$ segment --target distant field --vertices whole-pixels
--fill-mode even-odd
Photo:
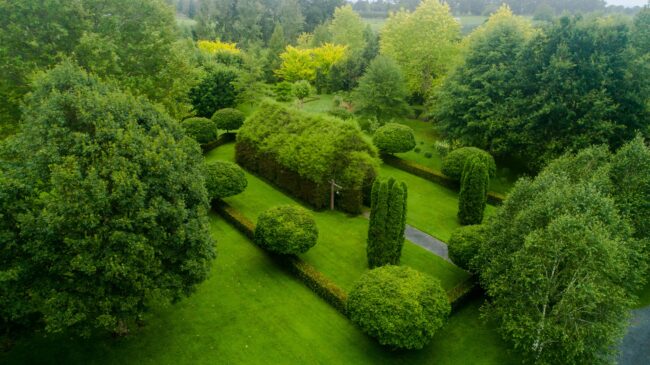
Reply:
[[[487,20],[487,16],[460,16],[456,18],[460,21],[462,28],[462,33],[467,34]],[[382,28],[387,18],[363,18],[364,22],[370,25],[373,30],[378,31]]]

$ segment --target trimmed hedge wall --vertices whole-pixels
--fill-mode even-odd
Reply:
[[[364,193],[369,193],[369,187],[376,176],[379,164],[377,150],[362,134],[360,130],[351,124],[332,117],[316,116],[283,106],[275,102],[265,101],[251,117],[247,119],[238,133],[235,158],[237,162],[246,169],[263,177],[283,190],[318,209],[327,208],[330,203],[330,180],[334,177],[338,185],[342,186],[335,200],[339,209],[351,213],[360,213],[364,200]]]
[[[382,158],[385,163],[391,166],[407,172],[451,189],[458,191],[460,187],[458,182],[446,176],[439,172],[413,162],[405,160],[395,156],[389,155],[382,155]],[[487,199],[487,203],[494,205],[501,205],[506,198],[504,195],[494,192],[488,192]]]
[[[311,265],[295,255],[281,255],[263,250],[277,262],[292,273],[313,291],[340,312],[347,316],[347,293],[340,288],[333,282],[317,270]],[[225,202],[215,198],[212,202],[212,209],[218,213],[228,222],[253,242],[255,237],[255,224],[235,209],[231,207]]]

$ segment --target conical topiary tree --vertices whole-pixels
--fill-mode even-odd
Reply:
[[[466,161],[462,174],[461,181],[461,188],[459,196],[459,202],[458,217],[461,225],[474,225],[482,223],[487,200],[487,194],[489,186],[489,173],[487,165],[480,158],[474,157]]]
[[[383,180],[378,179],[374,182],[371,194],[371,209],[367,245],[367,250],[368,264],[370,268],[378,267],[389,264],[399,264],[404,238],[407,205],[406,201],[407,197],[407,186],[402,182],[398,183],[394,178]]]

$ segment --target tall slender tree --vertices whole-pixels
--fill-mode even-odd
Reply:
[[[399,264],[401,253],[404,241],[404,234],[406,221],[407,199],[407,189],[406,184],[402,182],[397,182],[394,178],[386,180],[377,179],[373,185],[371,195],[371,209],[367,245],[367,252],[368,264],[370,268],[386,265],[395,265]]]

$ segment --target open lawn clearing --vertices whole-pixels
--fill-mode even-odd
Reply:
[[[301,257],[340,286],[345,290],[350,290],[357,279],[367,270],[366,251],[366,241],[368,226],[368,220],[361,216],[350,216],[337,211],[314,212],[314,217],[317,223],[319,231],[319,239],[317,245]],[[243,193],[223,200],[255,223],[260,213],[274,206],[284,204],[299,204],[294,200],[264,181],[253,175],[246,173],[248,181],[248,187]],[[407,241],[403,249],[402,264],[407,265],[436,277],[441,281],[445,289],[451,289],[468,277],[467,273],[439,257],[414,244]],[[206,155],[207,160],[219,159],[233,161],[234,157],[234,144],[227,144],[216,149]]]

